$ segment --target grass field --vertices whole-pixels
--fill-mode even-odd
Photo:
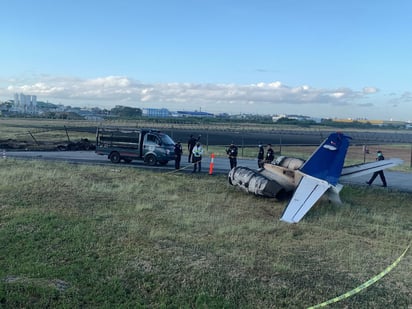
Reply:
[[[320,303],[353,289],[381,272],[398,258],[411,242],[412,228],[411,194],[363,187],[345,186],[341,194],[344,204],[341,208],[322,202],[313,208],[300,224],[291,225],[278,221],[285,203],[247,195],[228,185],[225,176],[193,175],[143,171],[124,167],[108,167],[0,159],[0,308],[303,308]],[[412,308],[411,248],[393,270],[373,285],[328,308]]]

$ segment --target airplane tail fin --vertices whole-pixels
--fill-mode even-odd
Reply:
[[[350,137],[338,132],[330,134],[329,136],[317,149],[303,165],[300,169],[303,173],[322,180],[326,181],[332,185],[337,185],[344,163],[348,147],[349,147],[349,141]]]
[[[298,223],[328,189],[332,188],[329,194],[333,201],[338,202],[340,201],[338,194],[341,188],[338,184],[338,181],[342,171],[347,150],[349,146],[349,137],[341,133],[332,133],[318,148],[302,166],[299,170],[303,175],[296,189],[292,198],[286,207],[282,215],[281,220],[290,223]]]

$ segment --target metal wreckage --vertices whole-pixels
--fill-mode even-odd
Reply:
[[[273,163],[265,163],[262,169],[255,170],[240,166],[234,168],[229,172],[228,180],[231,185],[238,187],[244,191],[256,195],[279,199],[283,199],[288,196],[292,196],[282,215],[280,220],[290,223],[298,223],[320,198],[325,195],[330,201],[336,204],[341,204],[339,193],[343,187],[339,180],[343,181],[353,177],[361,176],[402,164],[402,159],[394,158],[343,167],[351,137],[339,132],[329,135],[306,161],[298,158],[280,156]]]

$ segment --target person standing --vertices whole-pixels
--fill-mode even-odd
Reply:
[[[229,147],[226,151],[227,154],[229,158],[230,164],[230,168],[232,169],[237,166],[237,159],[238,151],[238,147],[232,143],[231,143]]]
[[[198,141],[192,150],[192,162],[194,163],[194,167],[193,172],[194,173],[198,170],[200,173],[201,171],[201,162],[203,153],[203,149],[200,143]]]
[[[200,140],[201,135],[199,135],[197,139],[191,134],[189,139],[188,142],[188,161],[189,163],[193,161],[192,160],[193,149],[198,141]]]
[[[180,141],[179,141],[175,144],[174,148],[175,160],[175,169],[180,169],[181,155],[182,157],[183,151],[182,146]]]
[[[265,162],[267,163],[271,163],[274,159],[274,149],[273,151],[272,146],[273,145],[269,144],[266,146],[268,147],[267,150]]]
[[[379,175],[383,185],[381,186],[386,187],[387,187],[387,184],[386,179],[383,170],[379,170],[381,171],[374,172],[372,176],[369,181],[365,182],[369,185],[371,185],[377,176]],[[382,152],[379,150],[378,149],[377,154],[376,161],[384,160],[385,159]]]
[[[264,149],[263,145],[259,144],[259,150],[257,158],[258,160],[258,168],[263,168],[264,162]]]

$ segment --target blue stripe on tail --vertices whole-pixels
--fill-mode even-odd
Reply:
[[[326,139],[303,165],[300,170],[306,174],[326,181],[333,185],[337,184],[342,171],[349,143],[350,137],[338,132],[330,134],[328,138]]]

